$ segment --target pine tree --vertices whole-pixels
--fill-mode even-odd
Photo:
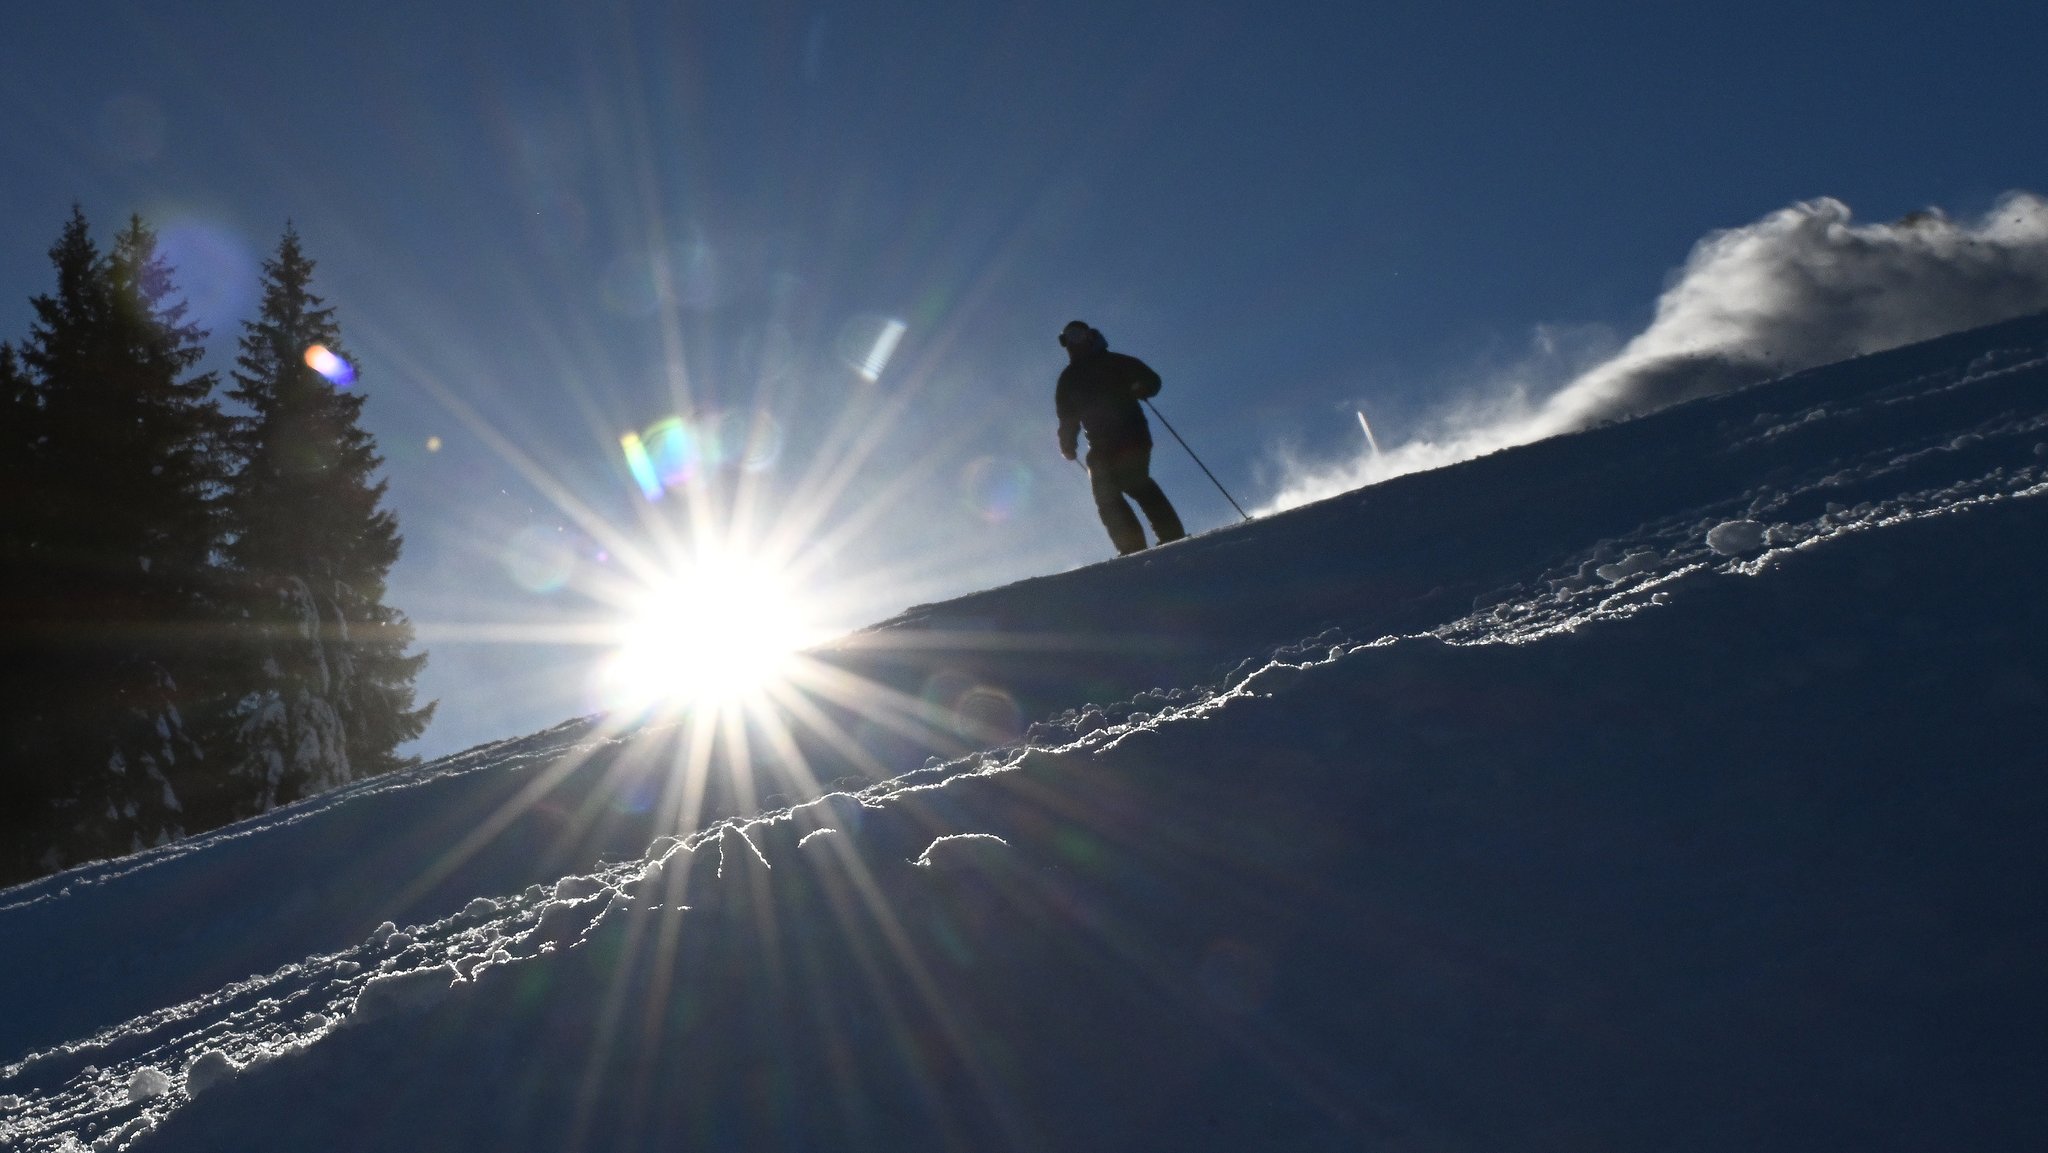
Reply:
[[[39,423],[36,395],[28,375],[22,369],[14,345],[0,341],[0,612],[7,611],[29,558],[28,551],[36,494],[34,459],[38,453]]]
[[[15,754],[20,740],[16,727],[27,724],[27,705],[37,677],[32,667],[36,651],[27,641],[32,622],[27,611],[38,487],[35,466],[39,423],[34,391],[11,343],[0,343],[0,846],[14,846],[0,857],[0,883],[23,873],[10,856],[35,838],[44,799],[27,764]]]
[[[17,405],[35,434],[23,467],[38,496],[15,527],[21,550],[18,651],[35,682],[9,708],[5,755],[15,762],[33,811],[24,820],[45,829],[37,859],[43,867],[127,852],[183,835],[185,817],[175,784],[200,773],[200,753],[183,716],[216,610],[210,584],[220,542],[224,423],[212,398],[213,376],[196,372],[205,333],[187,323],[153,233],[135,217],[103,257],[76,208],[50,253],[58,278],[56,293],[33,299],[36,320],[19,358],[30,374]]]
[[[273,259],[266,262],[260,316],[244,327],[231,396],[249,411],[238,420],[233,444],[240,466],[229,498],[230,541],[226,553],[241,590],[243,683],[251,688],[230,709],[228,738],[242,811],[255,812],[407,763],[394,750],[423,731],[434,706],[415,707],[413,682],[426,656],[407,654],[414,633],[403,613],[383,603],[387,574],[402,545],[394,515],[380,507],[385,488],[373,439],[358,423],[364,396],[309,366],[308,351],[319,345],[340,364],[349,364],[331,308],[309,290],[314,267],[288,226]]]

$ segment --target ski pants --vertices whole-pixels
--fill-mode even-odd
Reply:
[[[1140,445],[1106,451],[1090,448],[1085,461],[1100,518],[1119,554],[1127,554],[1146,548],[1145,533],[1125,497],[1135,499],[1161,544],[1179,539],[1186,534],[1176,511],[1155,480],[1149,476],[1150,445]]]

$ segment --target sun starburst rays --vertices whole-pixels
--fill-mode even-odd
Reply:
[[[664,255],[651,261],[650,363],[552,315],[538,290],[526,319],[548,351],[533,370],[551,382],[561,420],[588,446],[583,459],[484,399],[490,390],[421,361],[425,339],[364,343],[438,401],[463,431],[538,497],[524,527],[478,512],[469,545],[479,556],[502,556],[507,536],[537,524],[599,556],[512,610],[417,621],[420,639],[506,654],[491,683],[514,693],[598,668],[586,698],[598,714],[574,743],[500,788],[400,903],[419,900],[517,837],[568,873],[672,834],[691,846],[673,852],[653,904],[697,902],[728,821],[903,774],[925,762],[1017,739],[1015,729],[933,697],[917,672],[875,658],[893,638],[824,644],[875,610],[878,588],[902,597],[970,547],[951,543],[910,558],[876,560],[867,544],[986,430],[966,420],[929,432],[919,421],[935,387],[928,352],[959,344],[961,319],[882,319],[836,393],[800,373],[704,383],[727,367],[716,319],[684,307],[678,268]],[[725,897],[742,915],[720,926],[677,916],[628,917],[616,986],[607,994],[582,1082],[593,1087],[624,1067],[643,1101],[668,1091],[645,1077],[675,1034],[663,1010],[690,982],[677,974],[695,932],[736,931],[766,981],[833,1020],[832,1000],[862,994],[880,1010],[879,1052],[845,1052],[842,1074],[851,1097],[870,1062],[893,1063],[925,1089],[931,1119],[943,1129],[961,1105],[947,1099],[932,1062],[944,1062],[1002,1115],[996,1081],[969,1028],[946,1003],[940,961],[891,900],[849,831],[799,853],[806,885],[747,871]],[[810,420],[772,472],[710,459],[716,430],[689,428],[707,459],[694,471],[679,456],[668,476],[649,429],[669,420],[709,421],[736,392],[747,396],[742,416],[809,405]],[[618,219],[645,221],[633,247],[666,255],[679,228],[664,224],[654,136],[644,120],[622,116],[608,189]],[[817,930],[829,924],[852,963],[836,974]],[[970,649],[1005,646],[1002,637],[976,633],[944,639]],[[648,458],[629,474],[620,450],[629,434]],[[769,323],[800,325],[776,302]],[[968,288],[984,293],[998,274],[993,267]],[[597,452],[610,475],[592,482]],[[910,665],[928,660],[921,638]],[[1023,238],[997,254],[1006,263]]]

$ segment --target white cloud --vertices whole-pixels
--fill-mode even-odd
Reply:
[[[1555,390],[1542,386],[1560,356],[1555,329],[1538,329],[1530,362],[1493,383],[1478,401],[1459,404],[1397,448],[1334,462],[1310,462],[1282,455],[1282,479],[1265,511],[1295,506],[1390,477],[1442,465],[1791,372],[2048,308],[2048,199],[2013,191],[1977,222],[1957,222],[1935,208],[1886,224],[1855,225],[1848,206],[1829,197],[1795,204],[1751,224],[1710,234],[1699,241],[1658,302],[1653,322],[1618,351],[1577,373]]]

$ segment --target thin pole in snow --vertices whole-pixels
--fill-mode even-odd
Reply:
[[[1380,456],[1381,449],[1362,409],[1357,409],[1358,420],[1375,457]]]
[[[1143,402],[1190,455],[1243,519],[1248,522],[1252,519],[1233,498],[1187,443],[1159,411],[1147,397]]]

